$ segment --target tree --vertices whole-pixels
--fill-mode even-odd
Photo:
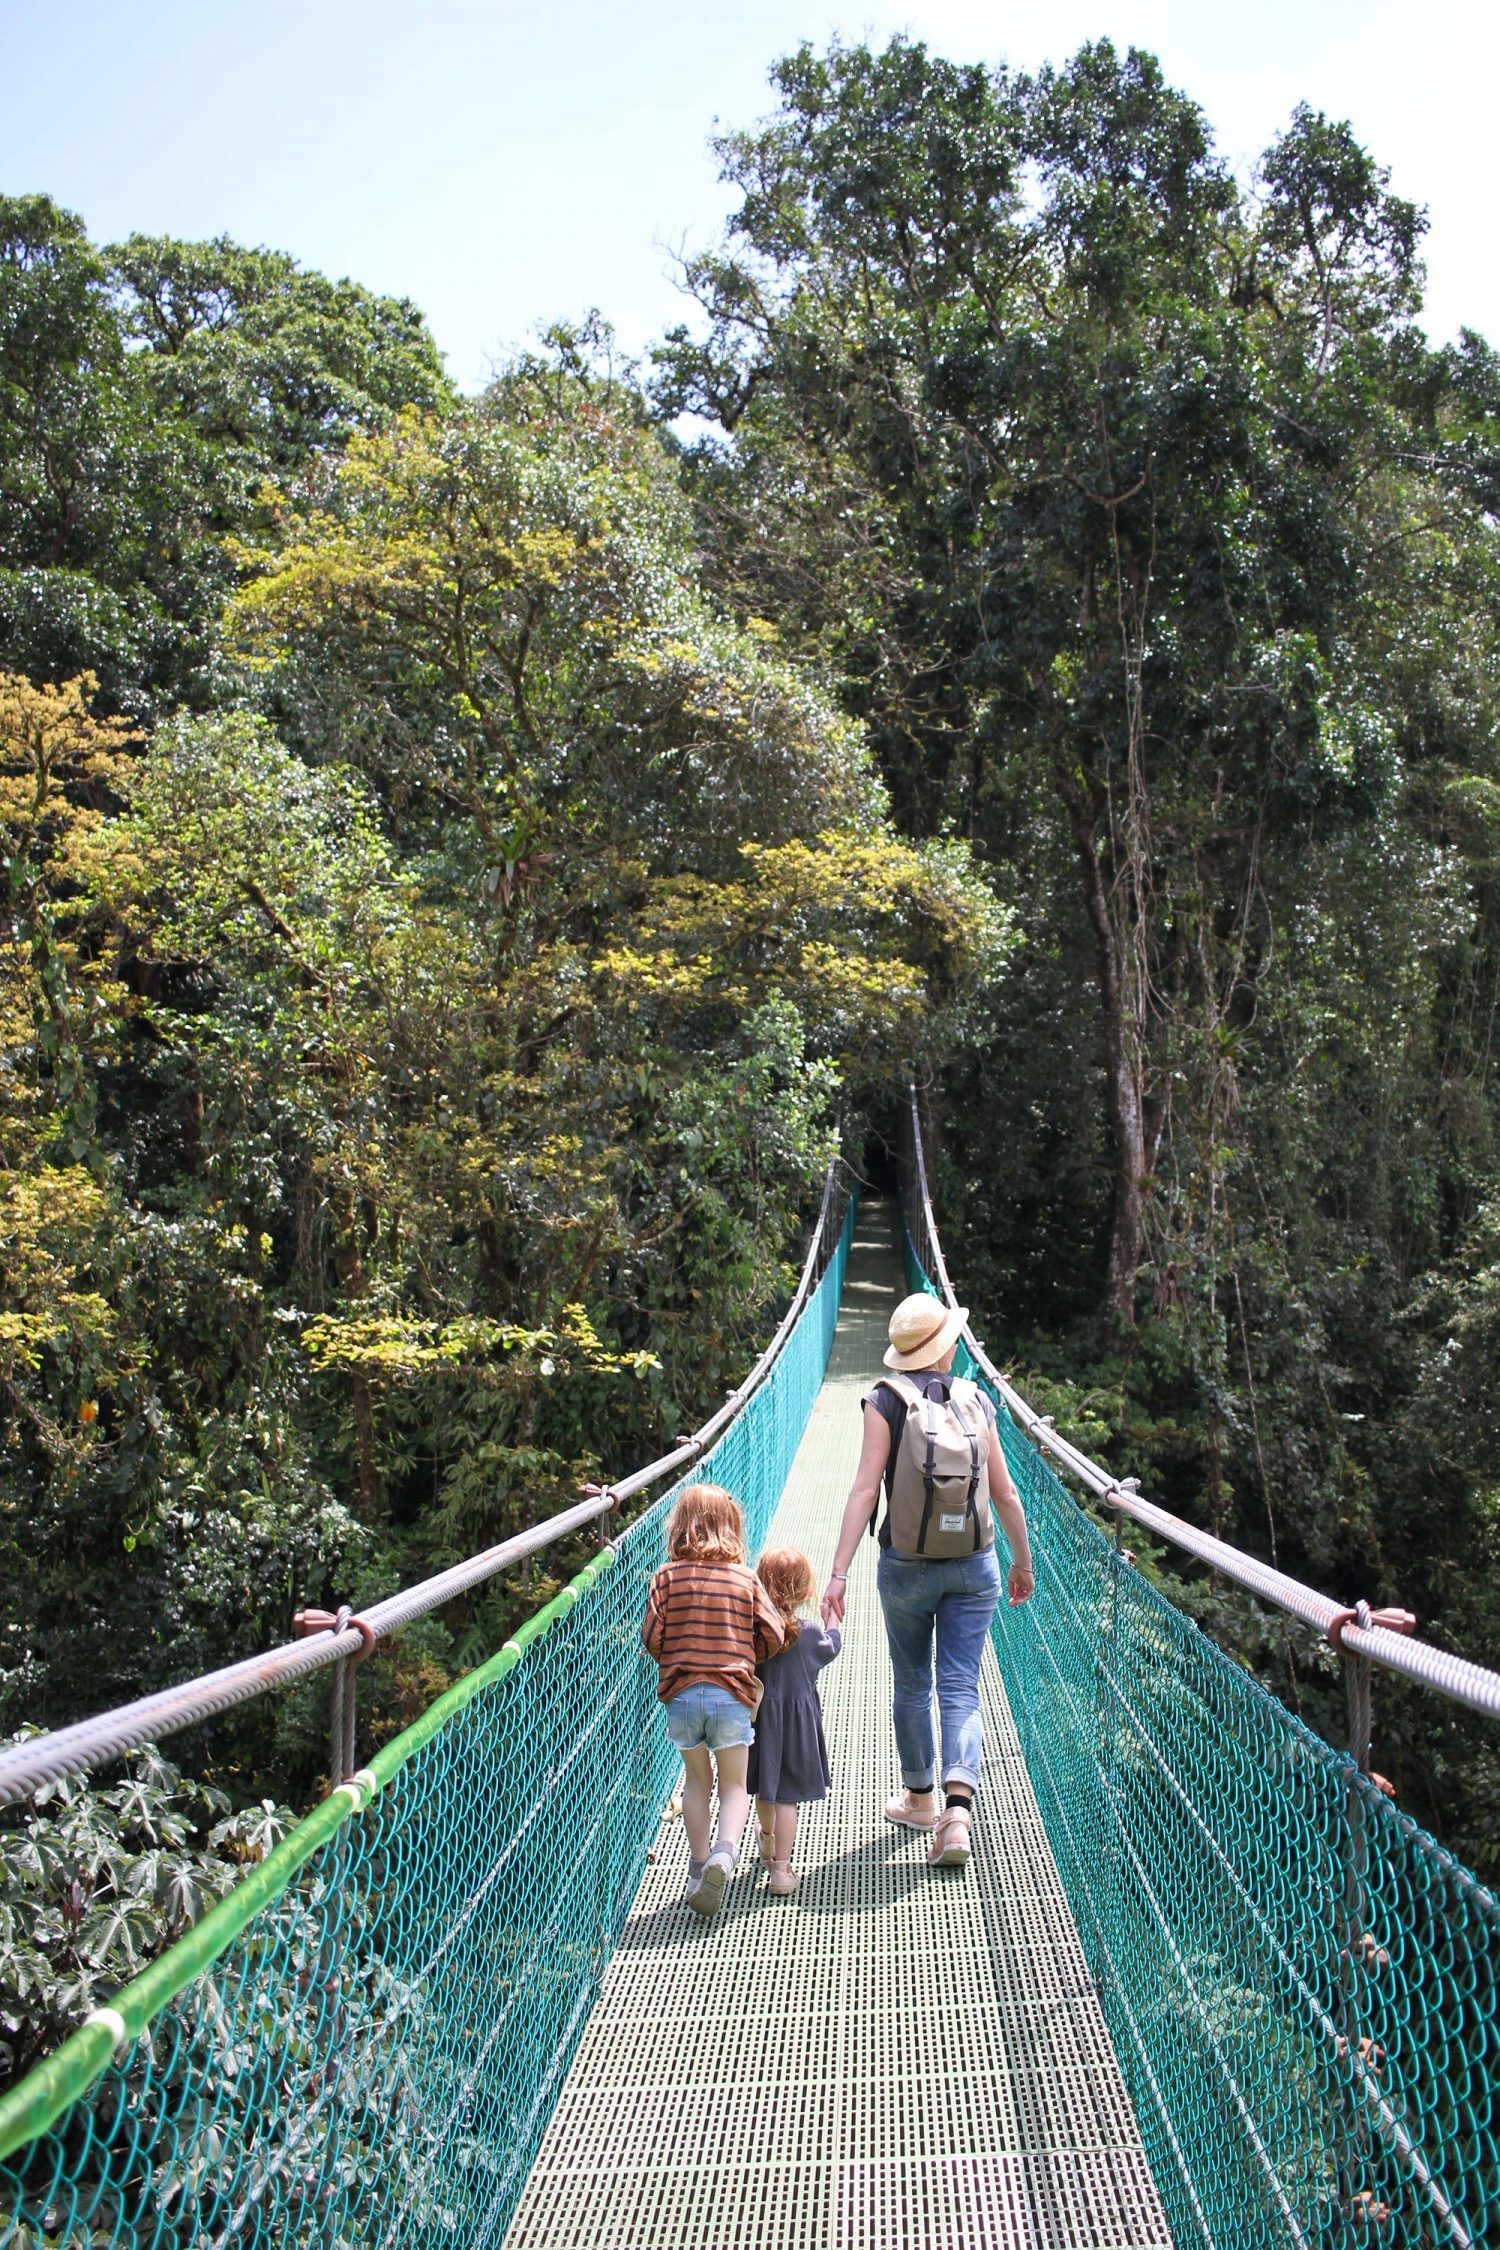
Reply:
[[[258,492],[266,477],[304,470],[409,401],[432,407],[449,396],[436,350],[413,306],[304,271],[279,253],[135,236],[114,251],[95,251],[79,221],[45,196],[0,199],[0,659],[42,681],[93,671],[109,706],[145,715],[185,694],[200,703],[219,693],[212,655],[218,612],[234,576],[225,540],[253,522]]]
[[[918,850],[891,835],[857,734],[761,626],[733,627],[700,592],[674,461],[633,403],[536,368],[452,418],[404,414],[283,485],[231,620],[237,660],[298,742],[244,711],[176,717],[142,741],[89,715],[85,692],[17,689],[10,862],[31,930],[51,927],[72,1007],[63,1066],[33,1037],[4,1093],[0,1208],[15,1250],[0,1342],[14,1398],[0,1435],[0,1531],[7,1553],[0,1689],[12,1711],[51,1716],[284,1635],[291,1608],[419,1576],[572,1501],[579,1483],[654,1452],[734,1380],[788,1284],[787,1255],[826,1161],[842,1083],[888,1072],[983,1006],[1014,935],[953,844]],[[472,1638],[510,1629],[519,1597],[505,1586],[370,1668],[374,1723],[442,1682]],[[77,1639],[34,1635],[67,1583],[72,1620],[131,1610],[80,1678]],[[18,1020],[41,990],[24,948],[17,955]],[[265,1754],[252,1714],[239,1756]]]
[[[1033,77],[953,65],[900,41],[791,56],[776,70],[777,114],[718,145],[739,202],[724,247],[687,269],[703,318],[658,353],[655,405],[719,421],[687,462],[713,578],[742,612],[774,614],[789,646],[824,663],[867,730],[905,834],[959,827],[1028,937],[1015,974],[940,1072],[937,1164],[951,1259],[1054,1394],[1103,1416],[1115,1465],[1145,1474],[1170,1505],[1344,1592],[1412,1601],[1431,1626],[1476,1616],[1454,1573],[1484,1571],[1492,1499],[1474,1455],[1423,1435],[1437,1354],[1473,1351],[1497,1121],[1488,1032],[1500,980],[1493,874],[1496,379],[1481,340],[1433,353],[1419,332],[1421,218],[1344,126],[1300,108],[1246,192],[1218,164],[1202,117],[1146,56],[1099,42]],[[1439,1825],[1451,1749],[1403,1714],[1383,1755]],[[1218,1628],[1337,1728],[1322,1679],[1209,1594]],[[1470,1835],[1493,1781],[1471,1755]],[[1419,1524],[1456,1527],[1439,1570]]]
[[[1252,1002],[1266,837],[1352,800],[1342,711],[1362,696],[1341,631],[1349,557],[1361,550],[1358,456],[1387,438],[1369,379],[1403,347],[1420,222],[1341,129],[1302,112],[1267,165],[1264,209],[1252,216],[1214,156],[1198,109],[1166,87],[1152,58],[1099,42],[1033,80],[949,65],[898,39],[887,51],[803,49],[775,72],[783,111],[765,130],[721,143],[726,176],[743,194],[727,253],[697,260],[688,277],[710,316],[706,343],[680,330],[663,353],[660,407],[720,414],[736,435],[737,470],[706,461],[704,505],[737,587],[786,586],[786,550],[812,542],[801,605],[806,630],[837,660],[871,726],[904,820],[921,830],[948,811],[998,857],[1045,774],[1066,837],[1092,951],[1112,1187],[1104,1301],[1117,1323],[1132,1324],[1174,1084]],[[799,503],[825,456],[860,503],[832,525]],[[867,594],[851,613],[824,595],[853,581]],[[1034,205],[1016,190],[1027,165],[1039,184]]]

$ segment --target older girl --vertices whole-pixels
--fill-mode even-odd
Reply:
[[[696,1484],[684,1488],[673,1507],[667,1530],[668,1560],[652,1579],[642,1631],[643,1645],[660,1667],[659,1696],[666,1706],[668,1732],[684,1763],[683,1818],[690,1850],[688,1904],[705,1918],[719,1911],[748,1814],[747,1764],[760,1688],[755,1666],[780,1651],[785,1637],[782,1619],[756,1576],[746,1565],[741,1511],[729,1492],[713,1485]],[[711,1795],[717,1771],[719,1823],[710,1844]]]

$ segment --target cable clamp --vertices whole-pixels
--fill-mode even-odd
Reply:
[[[358,1664],[366,1660],[374,1648],[376,1637],[374,1628],[362,1617],[355,1615],[349,1605],[342,1605],[335,1619],[334,1630],[339,1633],[351,1628],[361,1634],[361,1648],[343,1661],[349,1664]]]
[[[84,2028],[94,2024],[109,2030],[115,2052],[130,2041],[131,2035],[123,2017],[117,2009],[107,2006],[101,2006],[90,2011],[84,2020]]]
[[[379,1787],[378,1779],[369,1768],[365,1767],[357,1770],[345,1780],[337,1785],[330,1794],[348,1796],[353,1812],[362,1812],[372,1800]]]
[[[621,1502],[615,1488],[586,1482],[579,1488],[583,1498],[587,1500],[601,1500],[607,1503],[603,1513],[613,1513],[619,1510]]]
[[[1417,1622],[1415,1614],[1402,1608],[1390,1607],[1373,1610],[1362,1600],[1354,1606],[1340,1609],[1326,1626],[1327,1639],[1338,1654],[1344,1655],[1343,1638],[1344,1630],[1351,1623],[1365,1631],[1378,1628],[1404,1635],[1414,1634]]]
[[[375,1628],[364,1618],[355,1614],[345,1605],[335,1612],[317,1608],[303,1608],[294,1614],[292,1624],[294,1637],[307,1637],[324,1632],[341,1632],[350,1626],[361,1635],[362,1647],[345,1661],[357,1663],[365,1660],[374,1648],[377,1637]]]

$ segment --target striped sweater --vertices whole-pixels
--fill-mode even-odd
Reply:
[[[755,1665],[780,1652],[786,1636],[782,1620],[755,1574],[742,1564],[680,1560],[667,1562],[652,1579],[640,1638],[660,1668],[659,1696],[664,1703],[695,1683],[721,1686],[752,1710],[758,1701]]]

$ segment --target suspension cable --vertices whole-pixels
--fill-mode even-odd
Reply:
[[[994,1365],[968,1325],[962,1334],[976,1365],[1024,1432],[1102,1503],[1202,1561],[1262,1599],[1328,1636],[1339,1651],[1382,1665],[1487,1716],[1500,1718],[1500,1674],[1377,1621],[1400,1613],[1354,1611],[1142,1498],[1129,1481],[1114,1477],[1063,1436],[1019,1394]],[[909,1087],[914,1163],[914,1205],[907,1222],[921,1264],[933,1277],[950,1308],[958,1304],[938,1235],[927,1176],[917,1090]]]
[[[666,1454],[607,1487],[589,1487],[580,1503],[431,1577],[367,1607],[358,1617],[68,1726],[0,1750],[0,1807],[24,1801],[43,1785],[67,1775],[89,1771],[276,1689],[283,1689],[331,1665],[367,1652],[371,1645],[584,1526],[616,1511],[622,1502],[687,1466],[741,1413],[774,1366],[828,1257],[836,1232],[830,1227],[841,1161],[835,1155],[827,1168],[820,1207],[794,1297],[770,1342],[747,1375],[703,1426]]]

